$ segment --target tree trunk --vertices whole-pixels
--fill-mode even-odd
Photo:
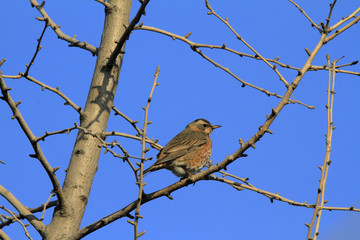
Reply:
[[[106,130],[110,112],[114,99],[118,83],[121,65],[123,60],[123,54],[119,54],[116,60],[116,64],[111,69],[104,67],[117,42],[125,31],[125,26],[129,25],[129,20],[131,5],[131,0],[108,0],[111,7],[106,9],[105,14],[105,22],[100,46],[98,50],[98,55],[94,72],[83,116],[81,118],[80,126],[89,130],[93,133],[99,136]],[[55,208],[52,221],[48,227],[48,239],[71,239],[73,234],[79,230],[89,196],[93,180],[98,167],[98,161],[101,150],[99,147],[100,141],[91,135],[86,135],[80,130],[79,130],[72,154],[63,186],[63,190],[66,200],[67,209]]]

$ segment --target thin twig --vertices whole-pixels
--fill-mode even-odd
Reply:
[[[21,225],[24,231],[26,236],[31,240],[32,240],[32,239],[29,233],[26,228],[26,227],[16,216],[13,212],[3,206],[0,205],[0,209],[2,209],[9,213],[12,217],[17,222]]]
[[[337,28],[341,25],[343,24],[352,18],[356,17],[356,15],[359,11],[360,13],[360,7],[358,8],[352,13],[348,16],[344,18],[337,23],[330,27],[329,30],[330,32]]]
[[[336,37],[337,36],[349,28],[356,24],[360,20],[360,16],[357,17],[352,21],[342,28],[338,30],[336,30],[336,32],[329,36],[325,39],[324,38],[324,42],[325,44]]]
[[[64,105],[68,105],[75,109],[81,116],[83,114],[82,107],[77,106],[72,100],[59,90],[59,87],[54,88],[47,85],[36,79],[35,78],[28,75],[25,76],[25,73],[20,73],[17,75],[12,75],[14,76],[7,75],[3,75],[4,78],[13,79],[19,79],[23,77],[28,80],[40,86],[42,91],[46,89],[58,95],[63,99],[65,100],[65,101]]]
[[[111,132],[106,132],[104,135],[108,137],[109,136],[118,136],[132,139],[136,140],[141,141],[142,138],[140,137],[129,134],[123,133],[113,131]],[[162,146],[156,142],[159,140],[146,139],[146,142],[150,144],[150,146],[158,150],[161,150],[162,148]]]
[[[277,69],[276,66],[277,65],[272,65],[257,51],[238,34],[235,30],[229,23],[228,18],[224,19],[213,10],[210,5],[208,1],[209,0],[205,0],[206,6],[209,10],[210,12],[207,14],[216,16],[220,21],[221,21],[234,33],[237,38],[238,39],[246,45],[251,51],[255,53],[255,56],[259,57],[262,61],[270,67],[279,77],[286,87],[287,89],[289,86],[289,84]]]
[[[55,194],[51,193],[45,204],[43,204],[43,212],[41,217],[40,220],[43,220],[45,215],[45,212],[49,203],[51,198],[55,196]]]
[[[186,37],[175,34],[161,29],[149,26],[139,25],[134,28],[134,30],[142,30],[154,32],[170,37],[174,40],[178,40],[182,41],[187,44],[192,48],[190,49],[199,48],[206,48],[213,49],[224,50],[237,55],[241,57],[246,57],[258,60],[261,59],[257,56],[237,51],[226,46],[226,44],[220,45],[202,44],[194,42],[190,40]],[[264,58],[269,62],[273,63],[281,67],[297,71],[301,71],[301,68],[292,66],[288,64],[283,63],[279,61],[278,62],[279,58],[272,59],[268,58]],[[327,65],[321,66],[311,65],[308,71],[315,71],[324,70],[328,71],[329,69]],[[337,69],[344,66],[340,65],[336,67],[336,73],[341,72],[355,75],[360,76],[359,72],[348,71]],[[351,63],[348,64],[351,65]]]
[[[260,57],[253,56],[248,54],[240,53],[234,50],[227,48],[225,45],[221,46],[210,45],[202,44],[198,44],[191,41],[184,37],[168,32],[164,30],[152,27],[146,26],[141,25],[136,27],[135,30],[146,30],[156,32],[170,37],[173,39],[178,39],[188,44],[191,48],[194,51],[211,63],[215,66],[221,69],[230,75],[237,80],[242,83],[242,87],[248,86],[260,91],[264,93],[268,96],[274,96],[278,98],[282,98],[284,97],[276,93],[271,92],[267,90],[245,81],[229,70],[230,69],[219,64],[203,53],[199,48],[203,47],[206,48],[211,48],[223,49],[232,52],[241,56],[253,57],[253,58],[257,59]],[[290,99],[288,103],[295,104],[299,104],[306,107],[310,109],[314,109],[315,107],[301,102],[301,101]],[[283,67],[291,68],[291,66],[280,63],[276,61],[276,63]],[[298,68],[295,70],[299,71],[302,69]],[[319,67],[319,70],[322,70],[322,67]],[[274,59],[269,61],[275,61]]]
[[[43,17],[42,18],[36,17],[36,19],[40,21],[44,21],[50,26],[60,39],[62,39],[70,43],[69,46],[71,47],[75,46],[89,51],[94,55],[98,54],[97,53],[97,48],[84,41],[82,42],[76,39],[76,35],[73,36],[75,37],[71,37],[63,33],[60,29],[60,25],[58,25],[52,20],[44,9],[44,7],[45,1],[44,1],[40,4],[35,0],[30,0],[32,6],[36,8],[40,13]]]
[[[338,0],[333,0],[335,1],[331,4],[330,5],[330,9],[328,17],[326,19],[326,23],[325,27],[326,25],[326,30],[328,30],[330,21],[331,20],[331,16],[335,5],[337,1]]]
[[[43,238],[46,238],[46,226],[30,212],[28,208],[27,208],[9,191],[1,185],[0,186],[0,195],[6,199],[12,206],[14,206],[17,211],[29,221],[32,226],[36,229]],[[13,214],[13,219],[18,219],[15,214],[14,216]]]
[[[48,25],[45,21],[45,25],[40,37],[39,38],[38,40],[37,38],[38,43],[34,54],[29,64],[27,65],[26,66],[26,70],[24,74],[24,76],[27,76],[31,67],[33,64],[36,57],[38,53],[42,48],[41,43],[42,39],[47,28]]]
[[[42,204],[41,206],[33,208],[28,209],[31,213],[35,213],[40,212],[44,210],[44,205]],[[4,227],[9,225],[15,221],[15,219],[13,218],[9,218],[8,220],[2,223],[0,223],[0,229]],[[56,200],[50,202],[46,205],[46,209],[56,206],[58,201]],[[17,213],[16,218],[20,219],[24,219],[25,217],[24,215],[18,214]]]
[[[115,106],[112,106],[113,111],[114,109],[115,115],[120,115],[122,117],[131,124],[136,131],[139,135],[140,137],[141,131],[136,125],[137,122],[138,124],[138,121],[132,120],[127,116],[123,113],[118,110]]]
[[[66,208],[67,204],[66,205],[66,200],[64,195],[60,184],[54,172],[56,169],[52,168],[42,151],[39,144],[38,145],[37,139],[27,124],[20,112],[17,106],[21,103],[21,101],[17,103],[14,102],[9,93],[11,89],[6,86],[5,82],[2,77],[2,73],[0,70],[0,85],[1,91],[3,96],[0,98],[8,104],[13,113],[12,119],[16,119],[25,134],[30,142],[36,154],[31,154],[30,156],[38,159],[49,177],[52,183],[52,185],[59,201],[59,208]]]
[[[329,71],[328,90],[327,89],[328,94],[326,107],[327,111],[327,123],[326,146],[326,151],[323,165],[320,167],[321,173],[320,183],[317,194],[316,207],[315,207],[311,222],[310,221],[307,237],[308,240],[312,239],[316,240],[319,233],[319,229],[321,216],[324,205],[325,199],[324,200],[325,189],[328,172],[329,166],[331,162],[330,160],[331,146],[332,136],[334,128],[333,123],[333,102],[335,91],[334,92],[335,74],[335,67],[337,60],[332,63],[331,67],[334,71]],[[330,66],[330,57],[327,53],[327,58],[328,66]],[[314,234],[312,238],[311,236],[313,230],[315,224]]]
[[[36,138],[36,140],[37,142],[42,140],[43,141],[44,141],[46,137],[59,134],[64,134],[64,133],[68,134],[73,130],[77,129],[77,127],[70,127],[72,128],[68,128],[56,131],[50,132],[45,131],[45,134],[41,136]]]
[[[311,23],[312,27],[314,27],[321,33],[322,33],[322,29],[312,20],[300,6],[291,0],[289,0],[297,9],[298,7],[298,9]]]
[[[138,234],[138,224],[139,218],[143,218],[144,217],[140,215],[140,209],[143,196],[144,196],[143,187],[143,186],[147,184],[143,182],[143,168],[144,164],[145,154],[149,149],[150,148],[146,148],[146,139],[147,127],[151,122],[148,121],[148,114],[150,105],[155,87],[158,85],[157,80],[160,70],[160,66],[158,66],[154,75],[154,79],[152,87],[149,96],[146,106],[147,107],[144,107],[145,114],[144,115],[144,124],[141,135],[142,135],[141,145],[142,147],[141,162],[136,164],[140,167],[139,176],[139,180],[137,184],[139,188],[138,198],[138,202],[136,206],[135,213],[135,220],[133,221],[134,231],[134,240],[136,240],[146,232],[144,231]]]

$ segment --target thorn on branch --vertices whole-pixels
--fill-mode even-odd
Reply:
[[[306,48],[305,49],[305,50],[308,56],[312,55],[311,54],[311,51]]]
[[[265,129],[265,132],[271,134],[273,134],[273,132],[268,129]]]
[[[41,21],[45,21],[48,20],[44,17],[35,17],[36,20]]]
[[[30,154],[28,155],[32,158],[38,158],[37,154]]]
[[[187,39],[191,36],[192,32],[187,33],[184,37],[185,38]]]
[[[135,222],[130,220],[127,220],[128,223],[134,226],[135,224]]]
[[[147,231],[144,231],[140,232],[138,235],[137,233],[137,238],[138,238],[145,234],[146,232]]]
[[[21,100],[15,103],[16,107],[18,107],[18,105],[19,105],[23,102]]]

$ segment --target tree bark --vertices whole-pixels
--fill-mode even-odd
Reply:
[[[84,111],[80,120],[80,126],[89,130],[100,137],[106,129],[111,108],[112,107],[118,83],[121,66],[123,59],[123,54],[119,54],[113,67],[109,68],[105,67],[109,57],[126,28],[129,23],[129,19],[131,6],[131,0],[109,0],[110,7],[105,9],[105,19],[101,42],[98,51],[98,55],[92,80],[87,100]],[[79,130],[74,147],[63,186],[63,190],[68,207],[64,210],[59,207],[55,208],[52,220],[47,230],[47,239],[72,239],[72,236],[79,230],[87,203],[89,196],[93,180],[98,167],[98,161],[101,150],[99,146],[100,141],[94,137]]]

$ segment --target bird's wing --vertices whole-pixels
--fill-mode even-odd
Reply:
[[[195,150],[199,147],[207,143],[207,138],[206,134],[200,132],[196,132],[186,129],[181,132],[172,139],[159,153],[157,157],[155,164],[160,164],[166,162],[171,161],[180,157]]]

